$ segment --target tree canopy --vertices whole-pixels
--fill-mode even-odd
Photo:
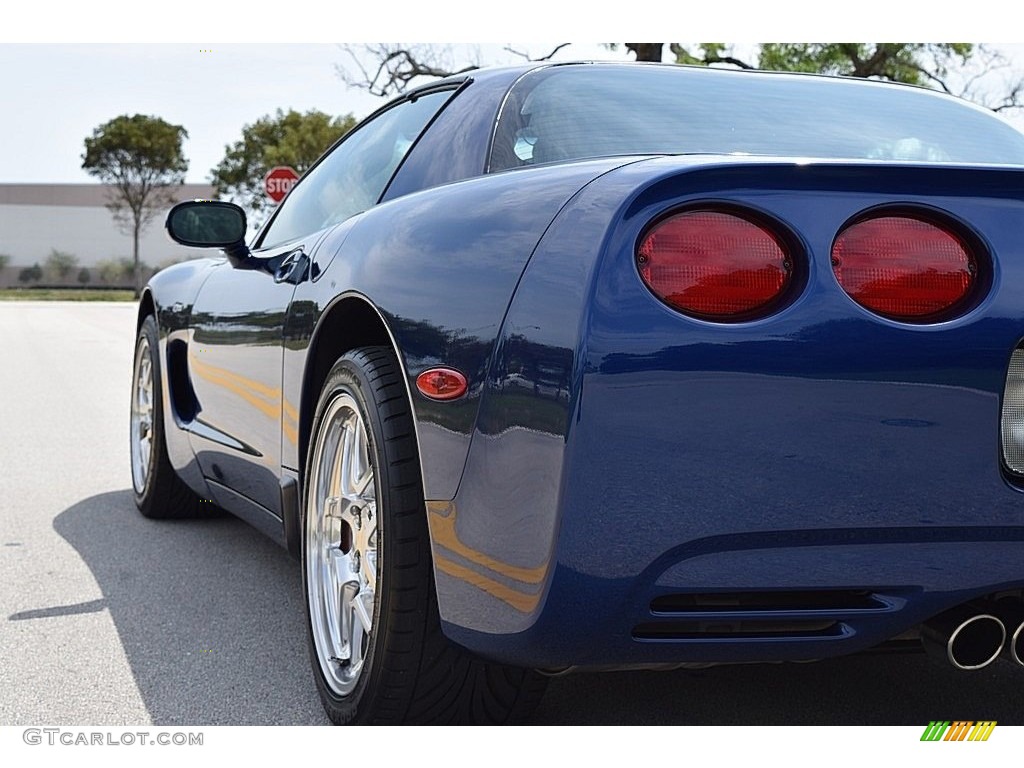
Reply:
[[[267,115],[243,127],[241,140],[225,147],[225,157],[211,172],[211,180],[221,197],[230,197],[254,214],[258,215],[274,205],[264,195],[263,178],[271,168],[281,165],[291,167],[301,175],[336,141],[353,127],[357,120],[350,114],[338,118],[316,110],[303,113],[292,110],[285,112],[279,109],[274,116]]]
[[[152,219],[174,202],[174,188],[183,184],[188,164],[181,145],[188,134],[182,126],[169,123],[157,117],[138,114],[119,116],[97,127],[85,141],[82,168],[110,187],[108,207],[124,232],[133,236],[133,256],[136,295],[141,291],[141,272],[139,268],[139,235]]]

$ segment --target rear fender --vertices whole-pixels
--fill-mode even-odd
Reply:
[[[379,205],[327,235],[314,256],[320,270],[314,280],[298,286],[292,305],[316,321],[312,328],[290,328],[289,346],[304,346],[325,322],[326,312],[341,293],[364,297],[376,310],[394,341],[407,377],[418,435],[426,499],[451,500],[458,489],[494,345],[508,306],[527,261],[560,209],[587,183],[630,160],[614,158],[519,170],[476,178],[408,195]],[[442,404],[423,397],[415,387],[415,377],[432,366],[449,366],[462,371],[470,382],[466,397]],[[289,402],[316,403],[316,397],[302,391],[309,368],[317,363],[307,357],[304,349],[286,352],[284,393]],[[298,447],[285,446],[284,466],[299,467]]]

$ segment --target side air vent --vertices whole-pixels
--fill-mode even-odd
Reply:
[[[661,595],[650,603],[651,618],[633,627],[633,638],[643,640],[712,640],[716,639],[753,640],[780,638],[846,637],[850,630],[843,622],[859,615],[886,613],[897,610],[901,601],[862,590],[828,590],[822,591],[751,592],[737,593],[689,593]]]
[[[802,620],[781,621],[759,620],[744,620],[729,622],[717,621],[695,622],[684,622],[680,621],[643,623],[635,626],[633,630],[633,637],[639,639],[669,639],[680,640],[726,638],[755,640],[777,637],[810,637],[833,636],[841,634],[841,628],[837,622],[826,620]]]
[[[184,423],[190,422],[195,418],[197,411],[197,399],[188,374],[187,345],[182,339],[172,339],[167,342],[167,377],[171,404],[178,420]]]
[[[875,598],[867,591],[828,591],[762,592],[736,593],[697,593],[664,595],[654,599],[650,606],[653,613],[731,612],[758,611],[780,611],[874,609],[885,607],[884,603]]]

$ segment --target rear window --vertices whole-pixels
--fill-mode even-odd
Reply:
[[[525,75],[510,91],[496,127],[489,169],[495,171],[542,163],[611,155],[701,153],[1024,165],[1024,135],[989,112],[953,98],[911,87],[832,78],[662,66],[573,65],[545,68]]]

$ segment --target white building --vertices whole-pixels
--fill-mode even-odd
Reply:
[[[69,253],[77,258],[75,274],[83,267],[92,269],[102,262],[132,258],[132,237],[121,229],[106,206],[108,189],[100,184],[0,184],[0,253],[10,256],[8,267],[0,276],[0,285],[16,282],[12,277],[23,268],[36,264],[43,265],[53,249]],[[170,240],[164,228],[165,214],[158,214],[142,233],[140,239],[140,260],[152,268],[204,254],[203,250],[183,247]],[[215,190],[209,185],[186,184],[174,189],[175,201],[212,198]]]

